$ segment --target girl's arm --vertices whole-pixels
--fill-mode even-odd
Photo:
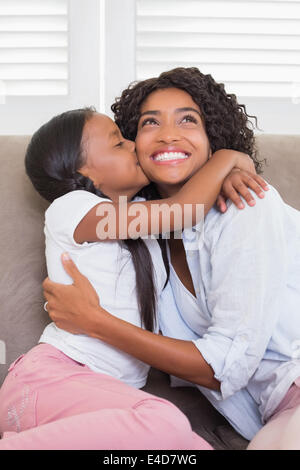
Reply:
[[[93,242],[101,240],[134,238],[130,230],[135,228],[132,223],[138,217],[138,237],[158,234],[164,231],[171,232],[195,225],[199,222],[203,214],[196,210],[196,204],[204,204],[204,216],[208,212],[215,202],[219,194],[224,180],[234,167],[255,172],[253,163],[248,155],[232,150],[218,150],[208,161],[175,195],[168,198],[156,200],[139,202],[131,202],[124,204],[101,202],[88,212],[75,229],[74,238],[77,243]],[[172,210],[177,204],[176,217]],[[188,220],[184,215],[188,212],[191,216]]]
[[[58,327],[76,334],[84,334],[101,340],[160,370],[183,379],[219,391],[220,384],[214,377],[213,369],[206,362],[192,341],[179,340],[152,333],[113,316],[99,305],[98,295],[86,277],[81,274],[74,263],[67,255],[62,255],[62,261],[65,269],[74,281],[72,285],[66,285],[55,283],[47,278],[43,284],[45,297],[48,302],[47,310],[51,318]]]

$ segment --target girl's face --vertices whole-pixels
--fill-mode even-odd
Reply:
[[[142,170],[138,162],[135,151],[135,146],[134,142],[124,139],[117,125],[108,117],[104,115],[95,113],[86,123],[84,127],[82,141],[86,163],[80,168],[79,172],[93,181],[94,185],[113,200],[117,202],[120,195],[125,195],[130,199],[143,187],[149,184],[149,181]]]
[[[210,156],[210,146],[201,115],[201,111],[190,95],[181,89],[173,88],[168,88],[152,92],[141,105],[141,114],[138,124],[138,130],[136,140],[136,149],[140,164],[148,178],[156,183],[162,195],[170,195],[181,187],[197,170],[203,166]]]

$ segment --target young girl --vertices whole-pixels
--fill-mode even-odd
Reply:
[[[151,207],[178,204],[184,212],[188,204],[202,202],[205,214],[214,203],[225,178],[234,167],[253,169],[250,158],[243,154],[226,150],[215,153],[202,170],[198,171],[177,195],[155,201],[138,201],[133,196],[149,182],[137,161],[134,143],[124,139],[115,123],[107,117],[87,109],[68,112],[54,118],[35,133],[29,145],[26,156],[26,170],[36,190],[51,203],[45,215],[46,257],[49,276],[53,281],[69,284],[73,282],[63,269],[60,258],[63,252],[68,251],[78,266],[101,296],[101,303],[118,318],[153,332],[158,332],[156,317],[156,303],[166,283],[167,275],[160,247],[155,238],[129,239],[129,225],[133,221],[132,208],[143,207],[142,216],[148,224],[140,223],[144,231],[139,236],[154,235],[152,225],[158,226],[158,232],[162,232],[163,218],[160,213],[154,225]],[[187,420],[178,409],[168,402],[138,390],[145,384],[149,367],[139,360],[97,339],[83,335],[73,335],[50,323],[42,334],[40,344],[13,363],[0,392],[0,420],[1,432],[13,431],[21,434],[10,436],[0,442],[0,449],[207,449],[211,447],[192,431]],[[204,131],[197,134],[197,145],[182,150],[176,157],[210,155],[210,149]],[[120,213],[126,207],[128,222],[122,227],[118,224]],[[109,230],[98,233],[99,223],[106,220]],[[180,228],[174,218],[170,218],[170,231]],[[119,204],[120,195],[131,201],[125,206]],[[199,221],[194,210],[191,225]],[[253,179],[262,180],[254,174]],[[116,222],[114,230],[109,229]]]

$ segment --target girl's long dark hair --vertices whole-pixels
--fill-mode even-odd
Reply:
[[[86,163],[82,146],[82,137],[84,125],[96,112],[94,108],[85,108],[66,112],[53,118],[45,124],[33,135],[26,151],[25,162],[26,171],[34,187],[44,199],[50,202],[74,190],[85,190],[102,197],[108,197],[93,185],[93,181],[77,172]],[[148,331],[153,331],[156,323],[156,310],[157,300],[152,259],[147,247],[143,240],[139,238],[118,241],[124,247],[130,252],[136,275],[137,298],[142,324]]]

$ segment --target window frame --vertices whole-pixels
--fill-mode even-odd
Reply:
[[[100,95],[99,91],[100,73],[100,24],[105,21],[101,18],[103,0],[89,0],[89,7],[82,8],[82,0],[68,0],[69,23],[68,34],[69,52],[68,77],[69,75],[68,95],[50,96],[6,96],[4,102],[0,103],[0,135],[29,135],[42,124],[56,114],[74,108],[93,105],[100,110]],[[71,53],[72,49],[77,51],[75,55]],[[85,47],[81,47],[84,40]]]
[[[136,80],[136,0],[128,0],[120,2],[119,0],[105,0],[105,58],[104,87],[105,101],[104,112],[112,117],[111,106],[114,102],[116,97],[120,96],[121,92],[132,82]],[[120,38],[120,31],[122,31],[122,38]]]

